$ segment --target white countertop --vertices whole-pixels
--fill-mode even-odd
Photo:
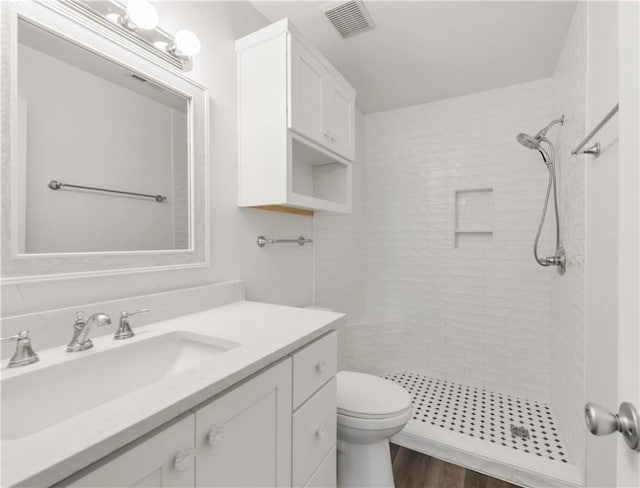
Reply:
[[[56,364],[70,364],[78,359],[174,331],[188,331],[239,343],[239,346],[211,360],[153,383],[26,437],[2,441],[2,486],[48,486],[58,482],[248,377],[332,329],[344,314],[243,301],[133,329],[136,337],[122,341],[114,341],[110,335],[93,339],[94,349],[76,353],[66,353],[64,346],[37,352],[41,360],[36,364],[8,370],[4,361],[2,371],[3,380],[28,374]]]

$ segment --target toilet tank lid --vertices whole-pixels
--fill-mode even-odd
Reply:
[[[346,415],[368,417],[392,417],[406,411],[411,406],[411,396],[403,387],[389,380],[374,375],[345,371],[340,371],[337,375],[337,403],[338,411]]]

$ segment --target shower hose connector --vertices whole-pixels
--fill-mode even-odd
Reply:
[[[549,257],[544,258],[545,265],[550,266],[557,266],[557,271],[560,275],[564,275],[566,270],[566,255],[563,247],[559,247],[556,252],[555,256]]]

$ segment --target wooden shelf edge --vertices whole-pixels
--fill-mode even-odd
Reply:
[[[252,208],[271,211],[272,211],[312,217],[314,216],[314,211],[310,210],[291,207],[284,206],[280,205],[264,205],[260,206],[253,206],[248,208]]]

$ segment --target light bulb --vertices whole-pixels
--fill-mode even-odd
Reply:
[[[201,44],[197,36],[192,32],[186,29],[181,29],[176,32],[175,37],[175,49],[181,54],[188,56],[195,56],[200,52],[201,48]]]
[[[159,19],[156,9],[147,0],[129,0],[127,7],[127,23],[132,24],[131,27],[147,30],[154,29],[158,24]]]

